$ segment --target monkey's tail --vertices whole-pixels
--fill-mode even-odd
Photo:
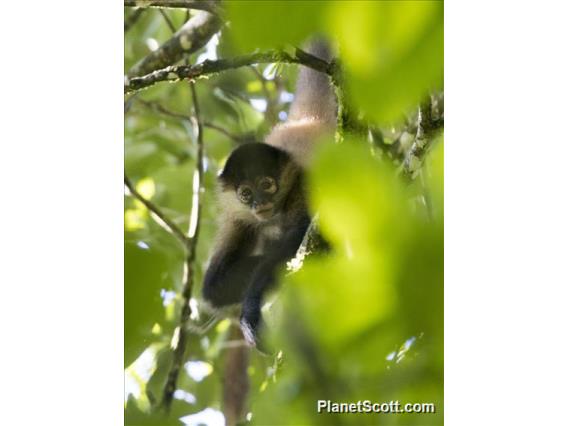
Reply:
[[[337,105],[334,90],[328,75],[304,66],[300,66],[296,87],[296,96],[290,108],[289,116],[289,120],[298,120],[306,118],[311,118],[328,123],[332,125],[336,123]],[[305,51],[319,58],[328,62],[333,58],[332,50],[329,42],[320,36],[309,41],[305,47]]]

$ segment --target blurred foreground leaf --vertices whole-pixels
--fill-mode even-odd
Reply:
[[[279,47],[290,44],[299,45],[308,37],[321,30],[321,24],[328,2],[324,1],[230,1],[226,2],[227,14],[231,23],[231,31],[240,49],[244,52],[249,52],[257,48],[261,49]]]
[[[341,47],[342,59],[348,74],[347,80],[353,97],[353,102],[372,118],[380,122],[386,122],[398,119],[402,113],[417,104],[426,93],[436,87],[441,87],[443,75],[443,1],[339,1],[330,3],[327,31],[339,40]]]
[[[443,382],[443,229],[440,215],[427,222],[410,201],[413,188],[404,187],[392,169],[370,155],[365,144],[353,140],[339,145],[323,146],[314,164],[310,179],[313,208],[319,212],[321,229],[334,248],[330,255],[308,257],[300,271],[284,277],[278,318],[273,328],[276,348],[284,353],[284,362],[277,381],[268,385],[255,406],[257,418],[255,424],[338,424],[437,424],[442,424]],[[316,414],[317,399],[329,399],[348,402],[368,399],[373,401],[434,402],[439,412],[429,415],[393,415],[368,414],[335,416]],[[437,172],[435,179],[443,177]]]

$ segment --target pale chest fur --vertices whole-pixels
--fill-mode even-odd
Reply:
[[[251,254],[254,255],[262,255],[265,253],[267,246],[280,238],[282,234],[282,226],[279,224],[267,224],[259,227],[254,247]]]

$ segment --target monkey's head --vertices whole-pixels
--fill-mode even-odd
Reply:
[[[263,143],[248,143],[240,146],[231,153],[219,177],[223,191],[229,191],[233,193],[242,208],[249,209],[256,218],[260,221],[268,220],[279,213],[291,184],[289,181],[294,179],[298,169],[287,152]]]

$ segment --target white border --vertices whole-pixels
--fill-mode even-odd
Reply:
[[[567,292],[568,154],[564,124],[567,120],[568,72],[566,5],[560,2],[447,2],[445,10],[445,346],[445,420],[447,425],[547,425],[565,422],[567,370],[566,316]]]
[[[119,424],[123,418],[122,157],[122,7],[81,6],[76,2],[25,1],[3,4],[0,31],[3,47],[0,74],[2,208],[0,212],[1,259],[2,373],[0,424]],[[445,133],[446,173],[446,357],[445,420],[447,425],[512,424],[561,424],[568,378],[566,363],[567,240],[566,110],[568,71],[566,49],[566,7],[560,2],[537,3],[503,2],[448,2],[446,6]]]
[[[121,423],[123,416],[123,157],[122,117],[123,113],[123,9],[120,2],[105,5],[72,1],[27,1],[2,4],[0,35],[2,42],[0,77],[1,138],[0,158],[1,206],[0,210],[1,282],[0,311],[2,328],[0,424],[115,425]]]

